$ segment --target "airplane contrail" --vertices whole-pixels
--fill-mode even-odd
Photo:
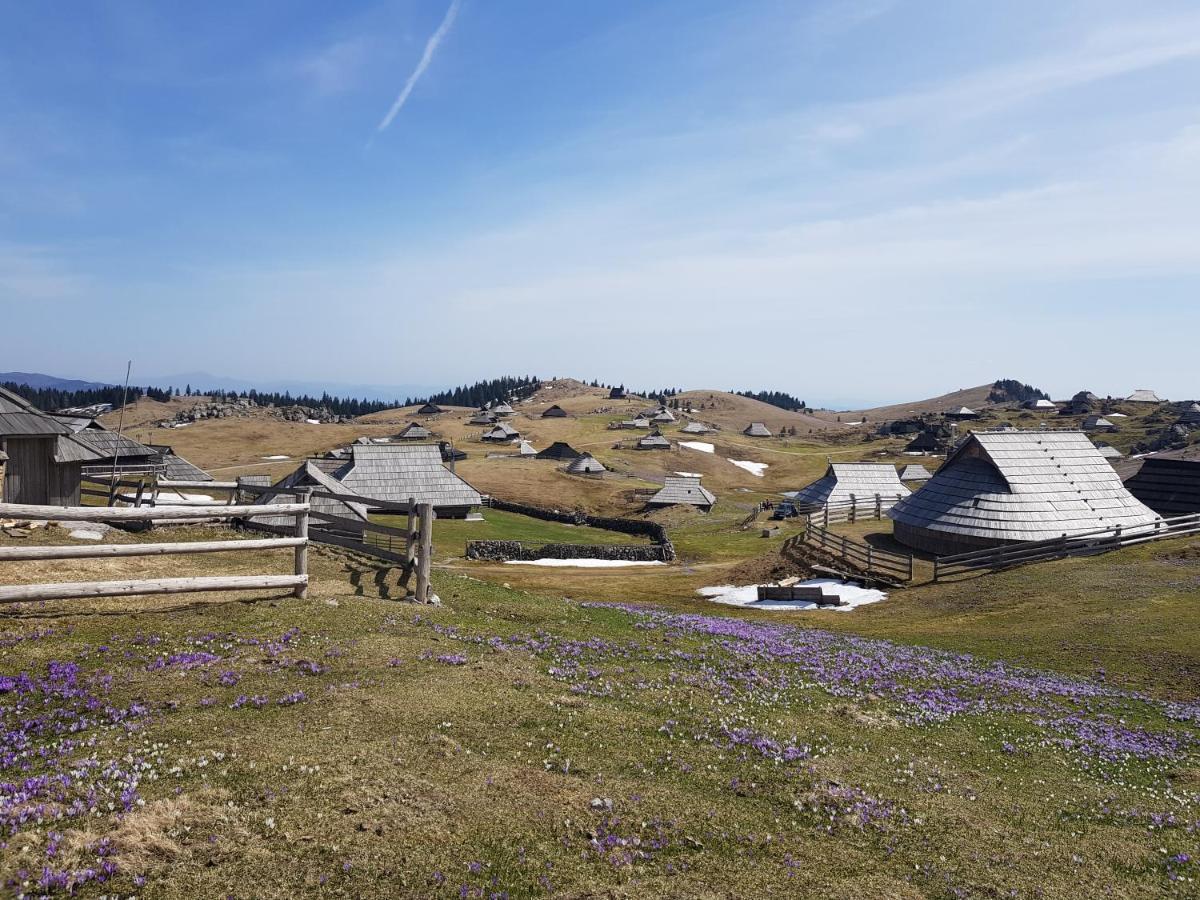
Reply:
[[[403,107],[417,83],[431,63],[434,53],[453,25],[462,0],[452,0],[442,21],[427,43],[421,58],[417,65],[408,78],[401,91],[389,110],[378,126],[377,134],[387,129],[393,120]]]

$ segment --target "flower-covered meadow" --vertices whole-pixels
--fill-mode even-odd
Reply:
[[[442,576],[443,608],[416,607],[346,590],[335,598],[328,578],[309,601],[204,604],[104,615],[73,615],[47,607],[24,609],[0,627],[0,885],[15,896],[418,896],[423,897],[662,896],[1067,897],[1196,895],[1200,876],[1200,704],[1162,701],[1106,683],[935,650],[807,628],[752,614],[705,614],[540,597],[461,577]]]

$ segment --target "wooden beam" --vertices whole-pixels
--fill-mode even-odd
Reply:
[[[0,547],[0,562],[40,560],[90,559],[248,551],[257,551],[298,547],[302,541],[294,536],[289,538],[163,543],[43,546],[25,546],[17,545]]]
[[[167,506],[135,508],[123,507],[61,507],[0,503],[0,518],[43,521],[102,521],[202,520],[209,518],[230,518],[268,516],[292,516],[309,510],[308,504],[275,504],[220,506],[218,511],[211,507]]]
[[[11,586],[0,586],[0,603],[8,603],[63,599],[77,599],[155,594],[174,594],[191,592],[294,589],[307,583],[307,576],[285,575],[235,576],[201,577],[122,581],[36,584]]]
[[[295,575],[304,579],[303,583],[296,586],[294,596],[300,599],[307,599],[308,570],[309,501],[311,490],[303,489],[297,494],[297,499],[303,507],[302,511],[297,513],[295,521],[295,537],[299,542],[295,548]]]
[[[428,503],[417,504],[418,515],[420,520],[418,549],[416,559],[416,575],[415,598],[418,602],[424,603],[428,601],[430,580],[430,570],[432,538],[432,525],[434,514],[432,505]]]

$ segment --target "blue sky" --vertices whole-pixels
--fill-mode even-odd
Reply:
[[[115,381],[130,356],[142,376],[201,370],[259,380],[401,385],[459,383],[513,371],[653,386],[778,388],[829,406],[901,400],[1012,376],[1065,396],[1084,387],[1105,395],[1147,386],[1175,399],[1200,395],[1193,343],[1200,321],[1200,9],[1195,3],[864,0],[857,2],[450,2],[193,4],[125,1],[87,4],[0,3],[0,367]]]

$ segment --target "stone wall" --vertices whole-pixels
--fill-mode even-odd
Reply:
[[[514,560],[530,561],[540,559],[596,559],[635,562],[655,561],[668,562],[674,555],[668,556],[669,548],[662,545],[593,545],[560,543],[538,544],[528,544],[518,541],[490,540],[479,540],[467,542],[466,555],[468,559],[495,562]]]
[[[574,525],[582,525],[620,533],[650,538],[663,552],[662,561],[673,561],[676,556],[666,528],[658,523],[643,520],[596,516],[577,511],[551,510],[492,497],[490,505],[494,508],[540,519]],[[592,546],[588,545],[555,545],[560,546]],[[594,558],[626,558],[622,557],[589,557]]]

